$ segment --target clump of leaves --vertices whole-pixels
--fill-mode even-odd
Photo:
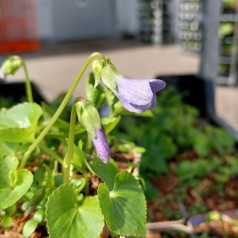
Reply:
[[[196,188],[201,184],[204,178],[211,176],[213,180],[223,184],[233,177],[237,174],[234,168],[238,167],[238,160],[233,158],[237,157],[236,142],[232,136],[225,130],[200,117],[197,109],[183,102],[183,95],[176,93],[172,87],[168,87],[166,91],[161,92],[159,96],[159,103],[153,111],[154,116],[151,118],[140,118],[124,117],[114,133],[119,137],[125,138],[129,138],[139,145],[145,148],[145,152],[142,157],[140,169],[141,175],[145,180],[146,194],[148,199],[157,199],[159,195],[166,196],[162,191],[157,191],[150,181],[164,179],[163,176],[174,175],[178,181],[172,192],[176,201],[181,198],[183,202],[187,199],[185,195],[187,187]],[[200,204],[201,211],[204,210]],[[193,211],[198,210],[194,208]]]
[[[158,106],[153,111],[153,118],[140,118],[124,117],[116,131],[117,135],[125,138],[129,138],[145,148],[146,152],[143,157],[141,166],[141,170],[145,175],[151,172],[157,173],[165,173],[169,170],[166,165],[168,160],[178,159],[179,155],[188,150],[194,150],[197,157],[201,157],[205,158],[213,153],[221,155],[234,151],[235,141],[233,137],[229,135],[226,131],[207,122],[199,117],[199,111],[195,108],[184,103],[182,99],[184,95],[176,94],[172,88],[167,88],[166,91],[160,93]]]
[[[3,107],[0,110],[0,225],[1,231],[19,223],[24,226],[19,228],[25,237],[31,237],[34,232],[41,228],[41,236],[60,237],[86,237],[111,236],[115,237],[121,235],[137,237],[143,237],[146,233],[146,216],[147,212],[145,195],[141,185],[138,170],[138,162],[144,150],[129,141],[119,140],[115,137],[110,138],[110,148],[107,139],[108,134],[118,125],[122,115],[134,115],[138,114],[142,116],[151,115],[150,109],[156,100],[156,92],[163,89],[165,85],[164,81],[154,79],[148,80],[126,79],[120,74],[110,60],[105,58],[102,54],[96,52],[89,56],[69,90],[50,104],[42,101],[42,105],[35,103],[27,70],[24,60],[18,56],[10,56],[3,64],[0,70],[3,76],[13,74],[18,70],[23,68],[25,75],[26,98],[28,102],[19,103],[9,102],[2,98],[0,102]],[[71,99],[74,91],[90,62],[94,72],[89,74],[86,87],[87,99],[77,98],[71,103]],[[127,89],[131,88],[136,89],[135,92]]]

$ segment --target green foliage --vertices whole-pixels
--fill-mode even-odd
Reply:
[[[23,227],[22,233],[24,237],[32,237],[39,227],[46,227],[49,237],[87,237],[98,238],[103,230],[106,222],[113,236],[125,234],[136,236],[144,236],[146,232],[146,203],[143,189],[135,177],[131,172],[138,167],[137,161],[145,150],[131,142],[111,137],[111,145],[118,153],[134,155],[137,159],[130,160],[127,164],[126,171],[122,172],[114,158],[110,158],[109,163],[105,164],[99,159],[90,137],[88,131],[95,136],[95,128],[99,129],[103,125],[107,136],[117,127],[122,115],[136,115],[133,113],[129,113],[125,110],[112,92],[95,81],[94,75],[90,73],[86,86],[87,102],[80,110],[79,118],[73,117],[72,109],[76,109],[75,102],[71,105],[69,92],[60,95],[50,103],[44,102],[40,105],[26,102],[17,104],[5,99],[0,99],[1,106],[0,113],[0,228],[9,229],[21,217],[27,218]],[[142,116],[151,117],[153,113],[149,111],[141,114]],[[27,94],[29,102],[31,91],[27,86]],[[111,199],[112,193],[118,197]],[[109,202],[104,196],[109,196]],[[121,208],[114,213],[117,207]],[[92,119],[97,113],[97,118]],[[85,124],[89,131],[85,130]],[[16,67],[10,70],[15,71]]]
[[[119,122],[120,122],[121,118],[120,116],[117,117],[103,118],[102,121],[103,124],[105,129],[105,133],[108,134],[116,127]]]
[[[110,229],[117,234],[120,234],[128,236],[138,236],[143,237],[146,233],[145,221],[146,223],[146,203],[143,191],[139,184],[131,174],[125,171],[117,174],[114,185],[113,189],[109,190],[106,184],[100,184],[98,190],[98,194],[99,198],[100,206],[104,215],[106,223]]]
[[[82,150],[82,148],[74,146],[73,159],[72,163],[78,171],[79,171],[83,174],[87,173],[86,172],[86,161],[85,156]]]
[[[229,135],[226,131],[220,128],[208,125],[206,125],[206,126],[199,131],[198,129],[196,133],[195,132],[194,139],[194,148],[198,155],[199,156],[209,156],[213,150],[217,153],[221,155],[224,155],[233,151],[235,146],[235,142],[234,138]]]
[[[22,142],[31,142],[34,140],[38,121],[42,113],[40,106],[34,103],[24,103],[17,105],[5,111],[0,114],[0,141],[11,142],[21,143]]]
[[[148,148],[146,151],[145,157],[142,158],[141,165],[141,170],[146,172],[147,171],[165,173],[168,171],[166,160],[166,159],[171,158],[176,154],[177,149],[175,144],[172,139],[172,138],[165,134],[161,133],[155,141],[150,138],[143,143],[143,147]],[[157,142],[159,141],[160,143]]]
[[[179,158],[183,151],[195,151],[197,157],[209,160],[209,156],[212,154],[224,155],[234,150],[235,142],[234,138],[231,136],[224,130],[208,123],[204,121],[199,117],[199,113],[197,109],[193,107],[183,103],[181,95],[174,93],[172,88],[168,88],[161,93],[156,107],[153,111],[154,117],[148,119],[146,118],[124,117],[119,125],[118,129],[113,134],[119,137],[132,140],[146,149],[146,153],[143,155],[140,169],[143,176],[147,177],[153,174],[167,173],[168,171],[167,162],[175,159],[179,162]]]
[[[46,226],[50,237],[83,237],[98,238],[106,224],[112,236],[121,235],[136,237],[144,237],[146,233],[146,216],[147,212],[145,195],[142,187],[146,189],[146,194],[154,199],[158,199],[158,195],[150,182],[151,177],[167,174],[170,169],[182,183],[175,189],[179,200],[184,200],[185,192],[181,185],[189,184],[190,188],[196,188],[200,179],[212,173],[214,179],[223,183],[231,176],[238,175],[236,170],[237,166],[234,149],[235,140],[222,129],[209,125],[200,118],[197,109],[183,103],[181,95],[176,94],[171,90],[167,90],[161,93],[158,105],[153,112],[147,111],[139,115],[125,110],[112,92],[108,88],[100,86],[98,75],[90,74],[86,86],[86,92],[89,102],[79,114],[79,120],[70,113],[71,107],[75,110],[75,103],[69,104],[70,97],[68,93],[60,95],[57,99],[50,104],[21,103],[7,109],[3,107],[0,111],[0,211],[1,226],[8,229],[17,217],[29,217],[22,230],[24,237],[30,237],[39,226]],[[102,124],[110,141],[112,155],[107,165],[99,159],[90,137],[84,127],[90,127],[89,132],[94,135],[95,131]],[[142,178],[138,172],[138,162],[142,156],[140,171]],[[197,211],[204,211],[198,206],[190,210]],[[83,126],[79,123],[86,111]],[[97,114],[96,121],[90,117]]]
[[[220,26],[219,31],[219,35],[222,39],[223,38],[228,35],[232,34],[234,30],[234,23],[226,22],[224,24],[223,22]]]
[[[0,210],[7,208],[13,205],[27,192],[31,185],[33,181],[33,177],[31,173],[27,169],[17,170],[18,161],[17,158],[13,157],[5,157],[1,159],[0,160]]]
[[[71,184],[65,184],[58,187],[49,198],[46,207],[46,215],[48,230],[51,238],[65,237],[72,238],[78,237],[81,238],[98,237],[102,231],[104,226],[104,219],[100,209],[97,197],[89,197],[84,200],[82,204],[78,204],[78,196],[76,188]]]
[[[231,8],[237,6],[237,1],[235,0],[222,0],[222,3],[224,7],[228,7]]]
[[[114,161],[112,160],[110,160],[108,164],[104,164],[100,159],[96,159],[92,161],[88,164],[88,165],[91,171],[104,181],[109,189],[113,189],[115,178],[118,172],[119,172],[117,167]]]
[[[16,205],[14,204],[15,205],[11,206],[4,210],[3,215],[4,216],[0,217],[0,225],[4,228],[2,229],[6,229],[10,227],[11,227],[11,226],[13,223],[13,219],[12,217],[13,215],[16,211]]]
[[[123,117],[116,130],[112,131],[115,137],[134,141],[138,145],[144,147],[145,151],[142,156],[140,166],[140,173],[144,181],[145,195],[148,200],[158,201],[159,210],[169,219],[178,219],[177,213],[182,214],[169,205],[179,202],[186,204],[189,199],[195,200],[188,192],[201,189],[200,196],[207,196],[208,191],[219,192],[219,196],[224,197],[225,185],[230,179],[238,175],[237,170],[238,165],[236,143],[233,137],[223,129],[201,118],[197,109],[184,103],[182,95],[175,93],[172,88],[168,88],[161,92],[158,101],[158,105],[153,109],[154,118],[136,118],[131,116]],[[194,215],[205,212],[209,209],[199,199],[188,205],[187,209],[190,215]],[[216,185],[212,188],[202,190],[205,183],[204,180],[211,177]],[[157,182],[172,177],[176,185],[161,182],[165,186],[159,185],[158,187]],[[169,194],[166,188],[168,186]]]
[[[13,220],[11,216],[4,216],[1,222],[2,227],[5,229],[9,228],[12,224],[13,221],[11,220]]]
[[[41,223],[44,217],[44,210],[37,210],[34,215],[32,219],[28,220],[25,224],[23,228],[23,233],[24,237],[30,237],[33,232],[34,232],[37,227],[39,223]]]
[[[103,215],[96,196],[92,196],[88,194],[89,181],[84,179],[72,178],[70,184],[64,184],[59,165],[63,160],[62,156],[66,151],[57,151],[60,145],[66,146],[65,140],[69,126],[66,114],[57,120],[55,124],[45,138],[45,140],[35,152],[33,155],[40,158],[44,153],[48,153],[49,159],[41,160],[35,165],[33,161],[29,161],[28,166],[33,165],[38,167],[34,174],[34,180],[31,172],[24,169],[18,170],[18,159],[13,156],[17,155],[20,161],[30,143],[25,143],[23,147],[19,142],[19,138],[24,142],[30,142],[44,125],[48,123],[53,115],[57,102],[50,105],[44,103],[42,108],[38,104],[24,103],[2,111],[1,123],[13,128],[14,136],[14,142],[8,142],[6,136],[6,131],[2,134],[4,141],[0,143],[0,157],[1,159],[0,170],[2,176],[0,183],[0,209],[5,209],[14,204],[22,198],[22,207],[23,211],[35,210],[31,219],[26,222],[23,228],[23,236],[30,237],[40,224],[44,225],[46,217],[48,230],[52,238],[63,234],[68,237],[98,237],[104,226],[105,215],[112,213],[111,208],[104,205],[105,201],[101,199],[100,203],[103,208]],[[74,145],[72,163],[74,167],[75,174],[80,173],[86,176],[89,171],[97,176],[104,181],[110,192],[117,184],[119,170],[115,162],[111,159],[107,165],[103,163],[98,159],[88,158],[85,149],[90,152],[91,148],[84,147],[85,139],[87,135],[81,126],[76,126],[76,133],[75,142],[78,146]],[[143,191],[137,181],[133,177],[123,176],[125,182],[131,189],[135,189],[136,201],[144,205],[140,209],[140,213],[137,212],[137,203],[124,203],[136,212],[131,215],[136,221],[132,223],[134,230],[128,231],[128,225],[120,229],[116,222],[112,223],[116,233],[130,234],[131,231],[136,235],[144,234],[145,230],[145,220],[146,209]],[[110,133],[117,125],[122,117],[118,116],[105,118],[101,121],[104,124],[106,133]],[[12,215],[5,214],[1,219],[2,226],[7,227],[11,226],[12,222]],[[125,189],[120,193],[127,199],[131,196],[131,192]],[[15,124],[26,125],[27,133],[20,127],[15,131]],[[128,224],[132,222],[128,218],[132,218],[120,214],[120,220],[125,219]],[[127,145],[123,150],[123,143],[120,145],[124,152],[128,151]],[[41,115],[43,115],[42,120],[38,121]]]
[[[14,143],[2,142],[0,142],[0,157],[9,156],[13,156],[18,147],[18,144]]]
[[[186,160],[179,163],[179,164],[176,168],[176,173],[178,177],[179,178],[183,180],[186,179],[191,179],[196,177],[201,178],[202,178],[208,175],[210,171],[210,165],[209,161],[201,159],[200,160],[194,161],[190,161]]]

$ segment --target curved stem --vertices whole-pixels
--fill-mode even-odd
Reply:
[[[25,88],[28,101],[29,102],[33,102],[32,90],[31,83],[29,77],[27,68],[23,59],[21,59],[23,64],[23,66],[25,77]]]
[[[97,52],[96,52],[92,54],[91,54],[87,60],[84,64],[76,78],[72,85],[65,96],[61,104],[55,113],[51,120],[48,124],[39,135],[36,139],[30,146],[24,155],[19,167],[20,169],[24,168],[26,163],[27,163],[28,158],[48,132],[54,124],[64,109],[71,98],[73,94],[73,93],[82,77],[84,73],[88,66],[94,58],[103,58],[105,57],[101,54]]]
[[[73,156],[74,141],[75,129],[76,117],[76,113],[75,102],[72,107],[70,119],[69,137],[68,141],[68,145],[67,150],[63,163],[63,169],[64,183],[65,183],[69,182],[70,172],[70,167]]]

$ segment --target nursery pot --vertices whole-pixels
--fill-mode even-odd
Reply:
[[[215,85],[214,81],[205,78],[197,75],[162,75],[155,77],[164,80],[167,84],[167,86],[171,86],[178,92],[184,94],[184,99],[183,97],[184,102],[189,104],[195,107],[199,110],[201,117],[205,118],[209,120],[215,124],[222,127],[226,130],[238,141],[238,132],[216,113],[215,106]]]
[[[3,97],[14,103],[20,102],[23,97],[26,97],[25,84],[25,82],[7,82],[3,80],[0,80],[0,97]],[[33,99],[34,97],[34,102],[39,103],[40,103],[45,100],[36,84],[35,83],[31,83],[32,91]]]
[[[174,88],[178,93],[182,93],[184,95],[183,100],[184,102],[189,104],[195,107],[199,110],[201,116],[204,117],[209,118],[211,119],[215,113],[215,103],[214,82],[211,80],[195,75],[160,75],[162,76],[158,76],[155,78],[161,79],[165,81],[167,85],[167,87],[170,86]]]

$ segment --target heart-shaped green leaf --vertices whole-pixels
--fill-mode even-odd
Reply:
[[[46,215],[48,230],[51,238],[65,237],[70,238],[98,238],[103,229],[104,225],[104,219],[100,209],[99,203],[97,197],[89,197],[84,200],[83,204],[79,205],[76,191],[74,185],[70,184],[65,184],[58,187],[49,198],[49,199],[46,205]]]
[[[109,189],[109,190],[113,189],[115,178],[115,177],[119,171],[118,170],[117,166],[114,161],[115,160],[110,159],[108,164],[103,163],[99,158],[95,159],[89,163],[88,162],[88,166],[90,170],[104,181]]]
[[[41,108],[38,104],[34,103],[21,103],[23,104],[19,104],[0,114],[0,141],[13,142],[20,142],[18,143],[27,142],[32,142],[34,139],[37,127],[37,124],[40,117],[42,113],[42,109]]]
[[[13,143],[9,143],[1,142],[0,140],[0,157],[3,157],[9,155],[13,155],[15,154],[15,150],[17,146],[17,144]]]
[[[115,179],[114,189],[110,191],[107,187],[105,183],[99,185],[98,192],[100,206],[109,229],[117,234],[131,236],[139,236],[144,237],[146,233],[146,202],[144,194],[142,189],[138,182],[128,171],[123,171],[118,173]]]
[[[18,162],[17,158],[13,157],[14,156],[5,157],[1,159],[0,160],[0,210],[4,209],[13,205],[14,204],[27,192],[31,185],[33,181],[33,176],[30,171],[29,171],[25,169],[20,170],[16,170],[17,168]]]

